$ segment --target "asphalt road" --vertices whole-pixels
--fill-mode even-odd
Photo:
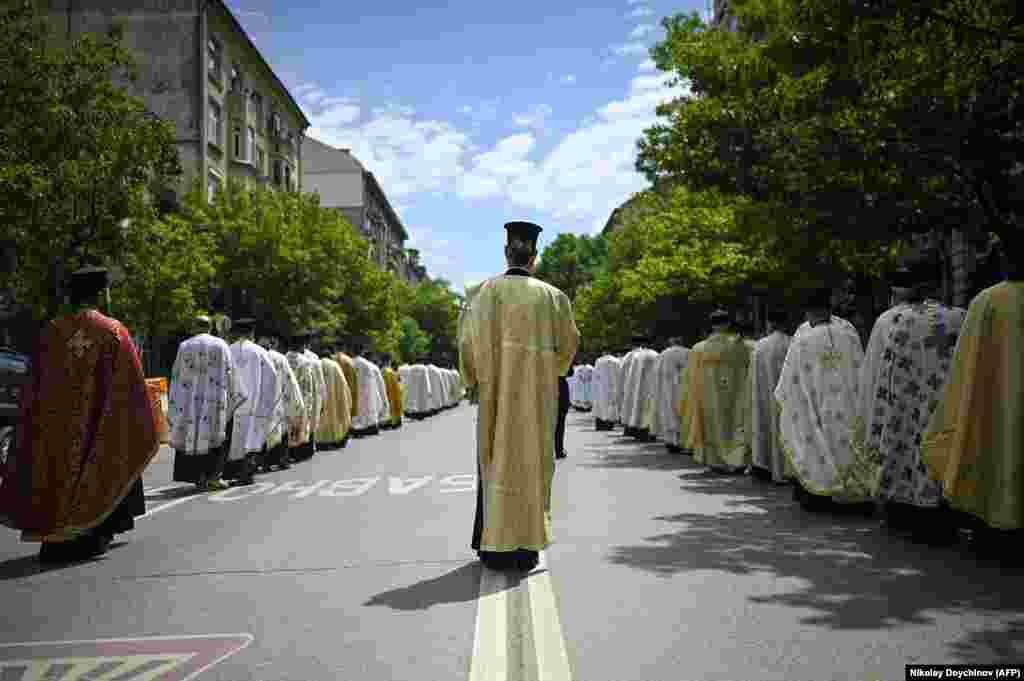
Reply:
[[[469,547],[474,502],[474,407],[465,403],[455,409],[315,457],[310,461],[257,477],[257,485],[199,496],[170,482],[171,453],[164,451],[145,474],[148,514],[101,559],[53,569],[38,565],[35,544],[22,544],[11,530],[0,533],[0,680],[5,681],[115,681],[186,678],[198,672],[202,681],[377,681],[398,680],[613,681],[903,679],[905,663],[1024,662],[1024,572],[977,559],[965,547],[929,548],[880,532],[874,520],[853,515],[809,514],[792,503],[790,490],[742,476],[710,475],[685,456],[594,429],[590,414],[570,412],[567,431],[568,459],[559,462],[555,479],[554,544],[531,575],[512,578],[482,571]]]

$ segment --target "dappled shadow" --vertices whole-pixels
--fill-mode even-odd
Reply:
[[[705,467],[693,462],[692,457],[684,454],[674,454],[667,451],[664,442],[640,442],[633,438],[624,436],[620,433],[607,433],[608,437],[606,441],[589,441],[572,449],[587,456],[586,462],[582,465],[593,468],[640,468],[652,470],[699,470]]]
[[[377,594],[364,603],[364,607],[382,605],[398,610],[423,610],[440,604],[476,601],[480,593],[480,581],[484,568],[480,562],[475,560],[443,575]],[[517,589],[521,581],[526,578],[526,574],[511,572],[505,575],[505,590]]]
[[[1024,612],[1024,592],[1018,586],[1023,572],[976,559],[962,544],[947,548],[926,547],[880,530],[876,519],[853,513],[807,512],[791,499],[791,490],[743,476],[708,475],[697,471],[681,474],[682,491],[694,495],[718,495],[717,507],[706,513],[683,513],[661,516],[656,520],[680,524],[679,531],[648,537],[643,544],[617,547],[611,552],[610,561],[667,576],[701,569],[737,575],[770,573],[780,579],[797,580],[801,586],[780,588],[778,593],[751,597],[753,603],[791,606],[809,611],[802,623],[839,629],[868,629],[930,622],[934,611],[957,613],[975,611]]]
[[[969,632],[960,640],[950,644],[951,653],[957,660],[993,663],[1019,663],[1024,657],[1024,619],[1016,619],[994,627]]]

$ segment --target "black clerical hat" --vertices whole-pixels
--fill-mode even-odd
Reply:
[[[730,315],[726,310],[718,309],[711,313],[709,320],[712,325],[718,325],[730,323]]]
[[[70,282],[72,287],[94,287],[97,291],[109,286],[111,278],[109,269],[104,267],[92,266],[85,266],[71,273]]]
[[[530,222],[520,221],[509,222],[504,225],[509,239],[515,239],[532,242],[536,242],[542,230],[540,226]]]
[[[233,322],[233,329],[237,332],[249,332],[254,330],[257,322],[256,318],[248,317],[236,319]]]

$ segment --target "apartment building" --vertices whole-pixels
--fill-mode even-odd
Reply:
[[[412,254],[403,247],[408,236],[397,214],[392,207],[378,181],[348,149],[339,149],[306,136],[303,140],[303,186],[306,191],[319,193],[321,206],[336,209],[343,213],[369,242],[369,256],[380,266],[413,283],[426,278],[425,272]]]
[[[222,0],[42,0],[55,30],[70,37],[85,32],[104,33],[117,21],[124,29],[124,45],[134,53],[140,70],[135,83],[124,81],[123,86],[142,99],[151,113],[176,124],[176,140],[184,173],[181,185],[171,190],[180,195],[197,176],[203,179],[209,197],[226,185],[228,178],[238,178],[247,186],[264,186],[293,191],[301,190],[302,166],[302,139],[310,124],[302,110]]]

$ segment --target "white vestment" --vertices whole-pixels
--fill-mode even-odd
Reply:
[[[856,421],[859,416],[859,375],[864,356],[859,336],[849,323],[834,317],[832,321],[803,329],[792,339],[774,395],[781,405],[780,432],[785,454],[801,484],[811,493],[847,501],[863,501],[873,496],[875,466],[857,455],[852,443]]]
[[[592,377],[592,393],[593,407],[595,418],[605,421],[614,421],[616,417],[613,411],[613,403],[612,399],[614,376],[619,361],[613,355],[605,355],[597,359]]]
[[[949,373],[954,349],[966,316],[965,309],[947,307],[936,301],[924,301],[919,303],[901,303],[882,314],[873,327],[860,376],[861,419],[862,431],[857,442],[879,465],[879,498],[886,501],[933,508],[939,505],[943,496],[942,483],[929,477],[920,453],[920,439],[939,400]]]
[[[320,359],[316,354],[307,349],[303,354],[311,363],[316,389],[315,393],[317,400],[313,409],[313,419],[311,424],[312,432],[316,432],[319,428],[320,421],[323,414],[323,410],[327,399],[327,386]]]
[[[358,398],[357,413],[353,419],[352,428],[358,430],[365,430],[379,425],[380,417],[382,411],[381,398],[381,390],[374,371],[376,366],[360,355],[353,359],[353,365],[357,375]]]
[[[240,391],[228,344],[223,339],[203,333],[186,340],[179,346],[169,387],[168,422],[171,448],[188,455],[204,455],[222,445],[227,437],[227,422],[244,399]]]
[[[624,392],[623,421],[625,425],[635,428],[643,428],[646,412],[654,394],[655,370],[658,353],[648,348],[640,348],[633,352],[626,380],[626,384]]]
[[[681,346],[671,346],[661,353],[658,366],[657,383],[657,406],[658,412],[657,423],[658,429],[656,435],[666,444],[679,445],[679,418],[674,410],[680,394],[680,378],[681,372],[687,365],[689,349]]]
[[[246,396],[246,402],[235,412],[231,445],[228,457],[231,461],[241,460],[248,454],[260,452],[265,444],[277,396],[277,373],[271,360],[265,349],[249,340],[240,340],[230,346],[232,360],[242,393]]]
[[[286,357],[282,354],[274,350],[268,350],[268,356],[274,366],[277,377],[275,401],[268,430],[267,441],[267,447],[275,447],[288,437],[289,433],[301,428],[301,423],[305,413],[305,407],[299,385],[294,372]],[[297,446],[300,442],[286,441],[288,446]]]
[[[779,412],[774,395],[792,338],[778,330],[756,343],[751,358],[752,428],[752,464],[756,467],[770,472],[774,482],[783,482],[786,476],[785,457],[782,450],[779,434]]]

